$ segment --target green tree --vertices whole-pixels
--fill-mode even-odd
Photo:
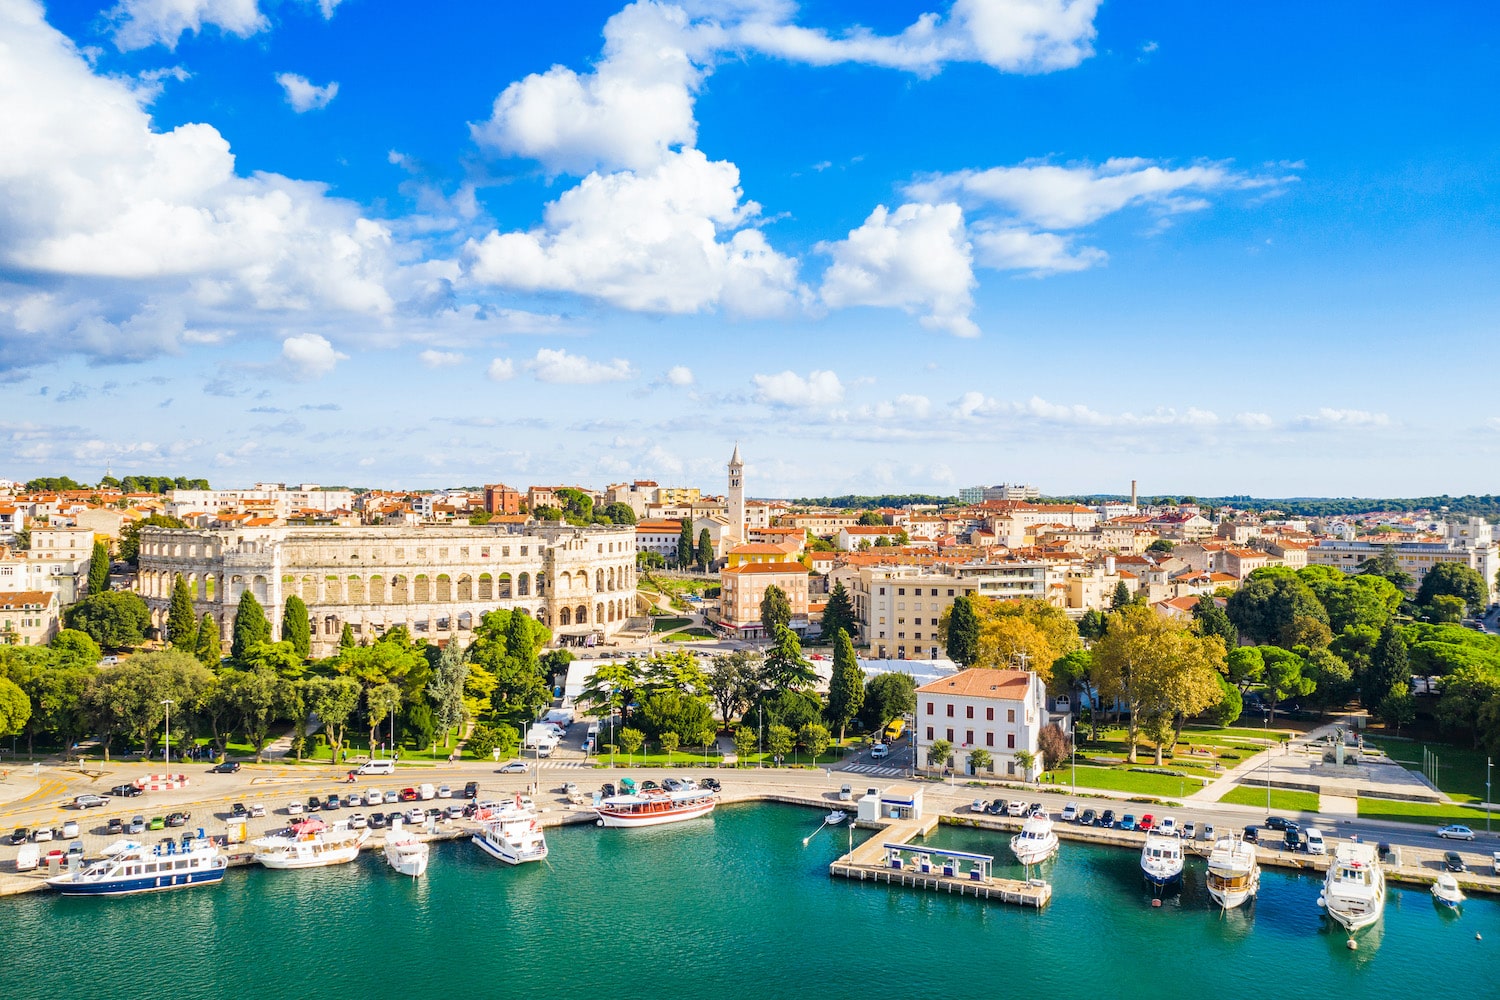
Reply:
[[[962,667],[971,667],[978,660],[981,625],[973,606],[973,598],[966,594],[956,598],[947,617],[946,651],[949,658]]]
[[[677,565],[679,569],[686,569],[692,562],[696,555],[692,530],[691,520],[685,517],[681,520],[677,551]]]
[[[308,707],[321,721],[333,752],[333,760],[338,763],[344,744],[348,722],[358,707],[361,690],[359,683],[351,677],[340,676],[330,678],[317,676],[306,681],[306,702]]]
[[[619,737],[621,749],[629,756],[633,756],[642,749],[645,739],[644,733],[637,729],[631,727],[627,727],[620,730]]]
[[[1268,646],[1261,649],[1264,666],[1262,680],[1264,687],[1264,698],[1269,710],[1271,722],[1275,720],[1278,705],[1287,700],[1308,695],[1315,689],[1315,680],[1304,675],[1305,662],[1302,657],[1293,651]]]
[[[435,744],[436,726],[434,713],[425,701],[417,701],[407,706],[402,718],[401,733],[413,748],[419,750]]]
[[[61,629],[48,645],[57,658],[58,665],[64,667],[97,667],[102,657],[102,652],[98,644],[88,634],[72,629]]]
[[[1111,610],[1119,610],[1132,603],[1132,596],[1128,585],[1122,580],[1118,582],[1114,591],[1111,603]]]
[[[813,757],[814,761],[828,750],[831,743],[831,735],[826,727],[817,723],[808,723],[800,728],[797,735],[797,742]]]
[[[1240,687],[1242,691],[1254,684],[1259,683],[1264,672],[1264,661],[1261,648],[1253,647],[1236,647],[1228,652],[1226,660],[1229,680]]]
[[[741,725],[734,732],[734,743],[737,756],[742,760],[750,756],[757,749],[757,736],[755,731],[749,727]]]
[[[380,727],[388,718],[392,718],[402,705],[402,690],[396,683],[387,682],[368,688],[365,692],[370,737],[369,744],[372,749],[376,746]],[[391,745],[393,751],[395,746],[393,741]]]
[[[977,774],[992,768],[993,758],[989,750],[981,747],[977,747],[968,751],[967,760],[970,773]],[[1024,754],[1028,751],[1020,751]],[[1031,765],[1027,765],[1028,771]]]
[[[490,523],[494,515],[487,511],[482,509],[470,511],[468,518],[468,523],[472,526],[481,526]]]
[[[442,730],[444,748],[448,747],[453,729],[465,720],[465,709],[463,697],[469,667],[464,644],[455,639],[449,641],[440,654],[426,692],[433,705],[433,716],[436,726]]]
[[[241,731],[254,750],[257,764],[263,759],[264,748],[269,739],[271,726],[278,717],[284,714],[293,699],[292,682],[279,675],[274,668],[258,664],[254,669],[230,672],[227,676],[229,687],[228,697],[239,713]]]
[[[290,594],[284,603],[281,634],[283,640],[291,643],[299,658],[306,659],[310,654],[311,628],[307,606],[297,594]]]
[[[499,750],[501,756],[507,756],[515,753],[520,744],[520,735],[516,727],[506,724],[482,724],[476,726],[465,742],[465,750],[476,759],[491,757],[495,750]]]
[[[1207,713],[1212,722],[1219,727],[1227,727],[1240,718],[1243,710],[1243,698],[1240,689],[1221,676],[1218,680],[1220,688],[1220,699]]]
[[[1479,572],[1464,564],[1453,562],[1442,562],[1433,566],[1424,576],[1415,598],[1416,604],[1425,606],[1430,605],[1437,596],[1445,595],[1463,598],[1471,614],[1480,614],[1488,606],[1488,587],[1483,577]]]
[[[782,589],[773,584],[766,588],[760,604],[760,620],[767,636],[775,636],[779,628],[788,626],[791,620],[792,610],[789,598]]]
[[[851,639],[858,636],[858,623],[850,596],[841,580],[834,583],[822,617],[822,636],[829,641],[835,641],[840,630],[847,632]]]
[[[144,643],[146,629],[150,629],[150,615],[144,600],[137,594],[126,591],[105,591],[98,594],[91,594],[65,611],[64,620],[68,628],[84,632],[103,648],[118,650],[132,648]]]
[[[1411,673],[1408,646],[1402,631],[1393,625],[1387,625],[1382,632],[1372,655],[1370,666],[1359,680],[1359,691],[1361,703],[1369,710],[1376,712],[1395,686],[1409,690]]]
[[[760,669],[760,658],[749,650],[738,650],[730,653],[714,656],[707,678],[707,691],[716,704],[724,725],[728,727],[732,717],[742,712],[750,699]]]
[[[607,505],[603,508],[601,513],[610,523],[626,525],[636,525],[637,519],[634,511],[628,504],[616,502]]]
[[[469,651],[471,665],[470,680],[480,668],[492,679],[491,700],[496,710],[531,717],[551,700],[551,690],[542,674],[536,649],[550,641],[550,631],[520,610],[497,609],[483,615]]]
[[[1227,599],[1226,614],[1242,636],[1258,645],[1273,644],[1288,648],[1299,643],[1307,628],[1306,623],[1299,623],[1299,618],[1312,618],[1326,626],[1329,620],[1327,612],[1308,585],[1293,571],[1284,567],[1269,567],[1253,571],[1243,586]]]
[[[1031,781],[1033,772],[1037,765],[1037,754],[1025,749],[1017,749],[1013,755],[1021,771],[1021,777],[1023,781]]]
[[[696,553],[696,559],[701,568],[706,572],[712,564],[715,558],[713,546],[709,530],[705,528],[699,532]]]
[[[354,648],[357,644],[353,632],[351,623],[345,622],[342,627],[340,636],[339,645],[340,651]]]
[[[863,705],[866,679],[864,672],[860,667],[848,632],[841,628],[836,635],[832,672],[829,685],[828,701],[825,713],[830,723],[837,727],[840,741],[844,739],[848,723],[856,717]]]
[[[251,647],[257,644],[271,641],[271,627],[263,608],[250,589],[246,589],[241,593],[233,624],[230,656],[237,661],[241,661]]]
[[[1049,691],[1068,694],[1073,705],[1081,705],[1080,693],[1086,694],[1091,705],[1098,705],[1094,675],[1095,660],[1093,650],[1079,649],[1068,653],[1053,662]],[[1088,718],[1089,724],[1093,730],[1093,738],[1097,739],[1098,713],[1091,711]]]
[[[765,655],[762,674],[764,687],[772,692],[809,690],[816,684],[817,676],[810,663],[802,655],[800,643],[795,633],[781,623],[776,628],[774,634],[774,644]]]
[[[872,510],[862,513],[857,523],[861,526],[870,526],[881,527],[885,525],[884,517],[877,511]]]
[[[172,647],[191,652],[195,649],[197,642],[197,631],[198,621],[194,609],[192,595],[183,576],[179,572],[175,578],[170,600],[166,629],[166,638]]]
[[[644,671],[641,663],[635,657],[622,661],[612,660],[602,661],[588,676],[575,702],[597,714],[602,707],[609,715],[622,714],[622,723],[628,721],[623,714],[628,706],[636,700],[636,696],[642,682]]]
[[[1226,649],[1231,650],[1238,646],[1238,632],[1226,613],[1212,596],[1203,594],[1193,608],[1193,617],[1197,624],[1201,635],[1218,635],[1224,642]]]
[[[195,641],[194,654],[197,659],[206,666],[212,668],[218,667],[222,659],[222,646],[219,627],[212,614],[205,612],[199,624]]]
[[[1412,576],[1400,568],[1393,545],[1386,544],[1379,555],[1362,561],[1357,568],[1361,575],[1375,575],[1385,579],[1403,592],[1410,592],[1414,585]]]
[[[1105,614],[1096,608],[1088,608],[1078,622],[1078,630],[1081,637],[1091,642],[1096,640],[1104,634],[1106,623]]]
[[[875,675],[867,682],[863,709],[861,716],[870,732],[884,730],[892,720],[914,712],[916,705],[914,680],[908,673],[888,672]]]
[[[929,767],[936,769],[944,768],[952,759],[954,749],[952,743],[944,739],[938,739],[929,747],[927,755]]]
[[[790,727],[779,724],[773,724],[768,729],[766,739],[766,748],[773,756],[778,764],[782,763],[785,757],[791,753],[795,744],[794,732]]]
[[[109,573],[110,565],[108,544],[103,539],[96,539],[93,545],[89,568],[87,593],[91,595],[103,593],[109,589]]]
[[[1388,693],[1380,700],[1375,712],[1387,726],[1391,727],[1396,735],[1399,735],[1401,727],[1411,723],[1415,718],[1415,700],[1408,686],[1399,684],[1392,687]]]
[[[660,735],[659,742],[662,752],[670,763],[671,756],[676,752],[680,745],[680,737],[678,733],[672,730],[667,730]]]
[[[1465,616],[1467,604],[1463,598],[1445,594],[1439,594],[1433,598],[1428,606],[1430,620],[1435,623],[1460,624]]]

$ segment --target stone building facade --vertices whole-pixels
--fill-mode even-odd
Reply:
[[[560,636],[614,635],[633,612],[636,579],[634,526],[482,525],[187,529],[143,528],[137,586],[157,627],[164,627],[175,576],[181,573],[194,597],[196,615],[212,614],[228,644],[239,596],[248,588],[268,612],[277,639],[284,600],[294,592],[308,605],[314,656],[332,654],[347,622],[357,638],[375,638],[391,627],[405,624],[416,637],[468,639],[484,612],[500,608],[524,610]]]

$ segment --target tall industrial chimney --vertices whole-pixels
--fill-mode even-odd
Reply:
[[[1137,481],[1132,479],[1131,486],[1130,503],[1132,507],[1136,507],[1138,498],[1137,493]]]

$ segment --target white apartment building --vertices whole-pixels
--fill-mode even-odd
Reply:
[[[58,633],[59,599],[55,591],[0,591],[0,644],[31,646],[48,644]]]
[[[975,584],[953,575],[936,573],[914,566],[861,567],[857,572],[835,571],[835,576],[845,581],[872,657],[879,659],[918,659],[937,658],[943,655],[938,636],[938,624],[942,615],[959,595],[974,593]]]
[[[653,552],[662,556],[670,563],[677,558],[682,525],[682,520],[658,519],[639,520],[635,526],[637,551]]]
[[[916,689],[916,748],[918,767],[936,771],[928,758],[932,745],[938,740],[946,740],[953,748],[952,769],[964,774],[997,774],[1031,780],[1037,773],[1035,768],[1028,774],[1014,757],[1019,750],[1037,754],[1040,732],[1050,721],[1045,705],[1045,688],[1037,674],[1027,671],[973,668],[928,683]],[[967,759],[969,751],[978,748],[988,751],[992,759],[991,765],[976,772]]]
[[[301,484],[290,488],[281,483],[260,483],[249,489],[211,490],[168,490],[166,512],[174,516],[196,511],[215,512],[222,510],[235,510],[250,506],[265,510],[272,516],[284,518],[297,511],[310,510],[329,512],[340,509],[353,510],[354,492],[347,490],[323,490],[316,484]]]
[[[1471,535],[1452,535],[1440,542],[1396,542],[1392,543],[1325,539],[1307,549],[1307,564],[1331,566],[1354,574],[1363,561],[1380,556],[1389,547],[1399,568],[1413,577],[1415,585],[1419,586],[1427,571],[1441,562],[1457,562],[1475,569],[1488,584],[1494,584],[1496,571],[1500,568],[1500,547],[1488,536],[1488,524],[1482,529],[1466,526]]]

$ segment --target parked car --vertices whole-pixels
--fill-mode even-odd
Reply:
[[[137,815],[131,819],[126,832],[130,834],[135,834],[144,833],[146,826],[146,821],[143,815]]]
[[[465,810],[465,806],[459,803],[452,803],[447,806],[445,815],[449,819],[457,819],[462,818]]]
[[[362,804],[372,806],[382,804],[384,800],[384,793],[377,789],[368,789],[361,795],[352,795],[348,797],[347,801],[353,804],[356,797],[362,800]]]
[[[1152,814],[1143,814],[1140,818],[1136,826],[1137,829],[1143,832],[1148,832],[1154,829],[1155,825],[1155,821]]]
[[[1467,867],[1460,854],[1455,851],[1448,851],[1444,853],[1444,867],[1447,871],[1460,873],[1468,871]]]
[[[363,813],[357,812],[351,815],[348,822],[350,829],[360,830],[368,827],[368,819]]]
[[[1500,851],[1494,851],[1491,859],[1493,874],[1500,875]]]
[[[1025,813],[1026,807],[1025,803],[1019,800],[1009,800],[1007,803],[1007,815],[1015,817],[1020,817]]]
[[[1068,802],[1063,808],[1061,815],[1061,819],[1065,822],[1076,822],[1078,815],[1078,808],[1076,803]]]
[[[336,793],[330,793],[325,799],[323,806],[325,811],[339,810],[342,806],[340,796]]]
[[[266,816],[266,807],[261,803],[251,803],[249,813],[252,818],[259,818]]]
[[[69,819],[62,824],[61,831],[61,838],[66,839],[78,838],[79,834],[79,823],[75,820]]]
[[[32,837],[33,842],[38,843],[48,842],[54,840],[54,834],[52,829],[47,827],[39,827],[33,832]]]
[[[91,794],[77,795],[73,800],[73,806],[78,809],[84,809],[107,806],[110,801],[108,797]]]
[[[399,801],[406,802],[417,801],[420,797],[416,788],[412,787],[408,787],[401,790],[399,794]]]
[[[477,782],[473,781],[469,781],[465,785],[463,790],[462,797],[466,799],[473,799],[477,798],[479,787]]]
[[[239,772],[242,766],[241,762],[237,761],[225,761],[215,765],[210,769],[209,773],[231,774]]]
[[[109,790],[112,796],[125,798],[137,796],[143,794],[143,790],[135,785],[130,783],[114,786]]]
[[[399,793],[393,790],[384,793],[383,800],[384,804],[391,804],[398,803],[400,799]]]
[[[525,762],[518,759],[509,761],[497,769],[497,773],[524,773],[530,768]]]
[[[1085,808],[1079,815],[1078,821],[1081,825],[1090,826],[1094,825],[1097,819],[1097,815],[1095,810],[1091,808]]]
[[[424,808],[414,806],[405,813],[405,819],[408,824],[418,825],[426,822],[426,812]]]
[[[610,782],[605,782],[601,787],[600,792],[601,796],[606,798],[616,795],[616,789],[614,784]]]
[[[1252,825],[1247,825],[1243,831],[1243,840],[1249,843],[1258,843],[1259,839],[1259,827]]]
[[[384,829],[387,825],[387,821],[384,813],[380,812],[373,812],[370,816],[368,822],[371,829]]]
[[[232,820],[249,818],[249,811],[247,807],[244,803],[236,802],[232,804],[228,818]]]
[[[108,834],[118,834],[123,832],[124,824],[123,819],[119,817],[113,817],[109,819],[106,828]]]
[[[306,801],[306,812],[319,812],[322,808],[322,799],[316,795],[310,795]]]
[[[1286,818],[1278,816],[1272,816],[1267,818],[1263,825],[1266,829],[1286,831],[1287,830],[1299,830],[1300,828],[1298,824]]]
[[[186,825],[190,818],[190,814],[186,812],[173,812],[166,817],[166,825],[169,827],[182,827]]]
[[[975,813],[982,814],[986,812],[987,804],[983,799],[976,799],[971,802],[969,808],[970,812]]]
[[[686,786],[682,780],[674,777],[668,777],[662,781],[662,787],[669,791],[680,791],[685,790]],[[563,792],[567,792],[566,786]]]
[[[988,805],[987,812],[992,815],[1001,816],[1006,815],[1007,809],[1005,800],[1001,799],[995,799]]]
[[[30,830],[25,827],[17,827],[9,837],[9,843],[14,846],[24,843],[30,838]]]
[[[660,786],[653,780],[646,780],[640,783],[640,791],[650,791],[658,788]]]
[[[1452,824],[1439,828],[1435,831],[1437,836],[1447,839],[1458,839],[1472,842],[1475,838],[1475,833],[1471,828],[1460,824]]]
[[[149,821],[148,830],[153,831],[159,831],[165,829],[166,825],[166,821],[165,816],[155,816]]]
[[[1179,836],[1180,834],[1174,817],[1167,816],[1162,818],[1156,826],[1157,832],[1165,836]]]
[[[40,858],[40,864],[44,867],[50,867],[53,861],[56,860],[59,866],[66,860],[66,855],[62,848],[53,848]]]
[[[1100,815],[1098,822],[1098,826],[1102,828],[1111,829],[1116,826],[1116,818],[1112,809],[1105,809]]]
[[[1204,824],[1199,835],[1204,841],[1213,842],[1216,838],[1216,832],[1214,824]]]
[[[1028,806],[1024,816],[1029,817],[1045,811],[1043,803],[1037,802],[1033,802]]]
[[[1195,840],[1197,837],[1197,826],[1195,822],[1189,821],[1183,825],[1180,836],[1184,839],[1189,840]]]
[[[66,856],[70,863],[75,860],[81,861],[85,854],[84,843],[80,840],[73,840],[69,845],[67,849]]]
[[[838,796],[840,801],[852,801],[852,788],[850,784],[846,783],[841,786]]]
[[[287,804],[285,811],[290,816],[301,815],[304,813],[305,807],[303,803],[299,801],[293,800]]]
[[[1136,829],[1136,819],[1133,814],[1126,813],[1121,818],[1119,824],[1120,829],[1129,831]]]
[[[438,798],[452,798],[452,790],[450,786],[442,785],[437,788],[436,793]]]

